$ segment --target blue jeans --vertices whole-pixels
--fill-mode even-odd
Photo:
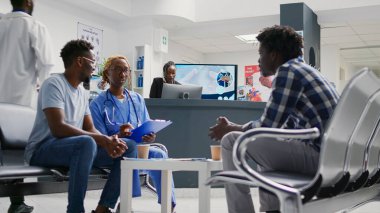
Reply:
[[[154,186],[155,186],[158,194],[158,203],[161,203],[161,171],[157,170],[146,170],[147,174],[152,178]],[[159,148],[151,147],[149,149],[149,154],[148,158],[168,158],[167,153]],[[176,200],[174,192],[174,182],[172,179],[172,194],[171,192],[172,206],[175,207],[176,205]]]
[[[106,166],[111,168],[111,172],[102,193],[101,199],[99,203],[107,207],[113,208],[116,202],[120,192],[120,162],[121,158],[113,159],[107,155],[106,151],[102,148],[98,147],[94,139],[89,136],[75,136],[71,137],[56,139],[44,142],[39,148],[35,150],[30,162],[31,165],[50,167],[62,166],[69,167],[70,172],[68,194],[68,200],[67,213],[76,213],[85,212],[83,204],[87,188],[88,177],[94,162],[96,166]],[[126,141],[128,148],[123,156],[130,157],[136,157],[137,153],[134,142],[129,140],[130,141]],[[134,172],[133,176],[138,181],[138,173]]]
[[[110,208],[114,208],[117,202],[118,198],[120,194],[121,174],[120,163],[121,158],[112,159],[107,153],[105,149],[99,147],[97,155],[94,161],[94,167],[103,167],[110,168],[111,172],[108,176],[108,179],[102,192],[100,200],[98,205],[104,206]],[[123,155],[124,157],[133,158],[137,158],[137,153],[136,144],[134,141],[121,138],[127,144],[128,148]],[[133,170],[133,197],[141,196],[141,190],[139,182],[139,175],[137,170]]]

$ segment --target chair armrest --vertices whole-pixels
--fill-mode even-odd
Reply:
[[[3,166],[4,162],[3,161],[3,153],[2,146],[2,142],[0,139],[0,166]]]
[[[150,146],[156,147],[162,150],[168,154],[168,150],[167,150],[166,146],[160,143],[149,143]]]
[[[262,175],[258,172],[251,168],[247,161],[247,145],[255,139],[258,138],[273,138],[296,139],[313,139],[318,138],[320,134],[317,128],[304,129],[296,130],[285,129],[269,128],[256,128],[248,131],[241,135],[237,140],[234,145],[233,150],[233,161],[238,170],[247,176],[247,178],[254,182],[258,186],[262,188],[272,192],[277,195],[280,200],[281,208],[286,208],[286,211],[294,212],[295,209],[299,209],[301,206],[301,193],[299,189],[291,187],[286,186],[278,183]],[[285,209],[281,209],[283,213]]]

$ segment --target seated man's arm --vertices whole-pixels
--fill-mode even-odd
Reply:
[[[88,115],[88,114],[84,116],[83,126],[83,130],[93,133],[96,133],[101,134],[95,127],[95,126],[92,119],[91,115]]]
[[[48,122],[49,127],[53,136],[58,138],[62,138],[66,137],[84,135],[89,135],[89,132],[83,130],[69,124],[65,122],[64,117],[65,119],[65,114],[63,109],[57,108],[47,108],[43,110],[45,111],[44,112]]]
[[[64,119],[65,115],[63,110],[59,108],[45,108],[44,112],[48,122],[49,127],[54,137],[61,138],[73,136],[88,135],[94,138],[97,144],[107,150],[111,157],[118,157],[122,155],[125,151],[127,147],[126,147],[125,143],[121,142],[117,137],[113,136],[108,136],[100,134],[94,127],[90,115],[85,115],[83,123],[83,129],[78,128],[67,123],[66,123]]]

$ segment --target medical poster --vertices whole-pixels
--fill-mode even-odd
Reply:
[[[77,35],[78,39],[80,39],[85,40],[89,42],[94,46],[94,50],[95,58],[98,64],[99,64],[101,56],[103,43],[103,30],[78,22],[77,31]]]
[[[258,65],[248,65],[244,67],[244,69],[245,85],[238,88],[238,94],[237,99],[240,100],[258,102],[267,102],[269,98],[271,92],[271,88],[268,88],[268,85],[265,86],[261,84],[260,79],[261,75],[260,73],[260,69]]]

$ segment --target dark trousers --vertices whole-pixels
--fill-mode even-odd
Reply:
[[[19,205],[23,203],[24,203],[25,199],[24,200],[24,196],[10,196],[10,201],[12,205]],[[23,179],[18,179],[14,182],[23,182]]]
[[[11,204],[14,205],[19,205],[23,203],[25,199],[24,200],[24,196],[11,196],[10,199]]]

